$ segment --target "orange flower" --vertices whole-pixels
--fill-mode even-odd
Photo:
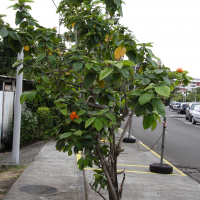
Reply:
[[[70,119],[74,122],[75,117],[77,119],[80,117],[75,113],[77,112],[72,112],[70,116]]]
[[[181,68],[177,68],[177,70],[176,71],[180,73],[184,72],[183,71],[183,69]]]

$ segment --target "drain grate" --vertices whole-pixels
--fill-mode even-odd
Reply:
[[[184,173],[199,173],[198,169],[194,168],[180,168],[178,169]]]
[[[23,186],[19,188],[19,191],[31,194],[52,194],[57,192],[58,190],[56,188],[48,186],[42,185],[25,185],[27,186]]]

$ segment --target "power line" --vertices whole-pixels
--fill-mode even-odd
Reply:
[[[56,4],[55,4],[54,0],[52,0],[52,1],[56,8],[57,8]]]

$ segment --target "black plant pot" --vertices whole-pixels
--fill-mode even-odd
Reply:
[[[132,137],[133,138],[123,138],[123,142],[128,143],[135,143],[136,142],[136,138]]]
[[[151,164],[150,165],[150,171],[152,172],[166,174],[171,174],[173,171],[173,167],[170,165],[166,164],[162,164],[162,165],[159,163],[153,163]]]

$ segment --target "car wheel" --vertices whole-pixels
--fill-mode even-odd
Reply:
[[[136,138],[123,138],[123,142],[128,143],[135,143],[136,142]]]
[[[192,118],[189,114],[189,121],[192,122]]]
[[[186,116],[186,120],[188,120],[187,114]]]
[[[192,117],[192,124],[196,124],[196,120],[195,122],[194,117]]]

